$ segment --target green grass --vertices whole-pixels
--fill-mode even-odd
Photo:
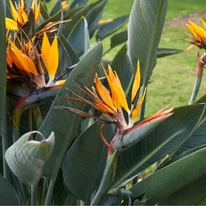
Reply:
[[[193,49],[193,50],[176,55],[158,59],[157,64],[151,77],[151,83],[149,84],[147,100],[146,114],[148,115],[158,110],[167,105],[170,107],[176,107],[184,105],[187,105],[190,97],[195,79],[196,56],[197,48]],[[163,31],[160,43],[159,48],[173,48],[185,50],[190,45],[181,39],[187,39],[185,34],[186,30],[185,24],[189,18],[198,23],[201,18],[206,19],[206,14],[202,15],[198,15],[201,10],[202,12],[205,0],[189,0],[185,1],[169,0],[167,15],[166,20],[166,25]],[[132,6],[133,0],[110,0],[105,8],[104,19],[115,18],[119,16],[129,14],[130,10]],[[119,46],[111,51],[105,57],[111,60],[122,46]],[[205,94],[206,85],[203,78],[203,82],[198,97],[200,97]],[[103,40],[104,49],[105,51],[109,48],[110,38],[105,39],[107,40]],[[195,11],[197,15],[193,15]],[[125,26],[122,30],[127,28]]]

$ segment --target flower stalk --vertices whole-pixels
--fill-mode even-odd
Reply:
[[[96,73],[94,80],[95,86],[91,90],[80,83],[74,82],[75,86],[87,94],[93,101],[93,102],[83,98],[69,89],[67,90],[76,97],[65,97],[65,99],[75,101],[84,102],[102,113],[110,120],[106,120],[100,117],[95,116],[85,112],[77,110],[73,108],[59,106],[58,108],[66,109],[73,112],[77,113],[85,117],[94,118],[102,122],[100,129],[100,137],[104,144],[106,144],[108,148],[108,157],[112,155],[114,151],[121,152],[121,151],[130,147],[135,144],[156,127],[160,123],[165,119],[169,117],[172,113],[171,109],[167,110],[164,108],[156,113],[146,118],[147,119],[138,120],[139,114],[141,110],[143,103],[145,100],[146,90],[144,90],[142,96],[138,102],[140,90],[140,79],[141,81],[140,72],[140,62],[137,63],[137,68],[132,87],[130,107],[129,106],[119,78],[116,72],[109,66],[108,71],[102,66],[105,75],[109,86],[109,90],[101,83],[100,79]],[[117,129],[116,134],[110,143],[106,142],[102,132],[102,127],[106,124],[112,124],[116,125]],[[128,118],[125,118],[124,110],[126,114]]]

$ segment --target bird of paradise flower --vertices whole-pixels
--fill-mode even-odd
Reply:
[[[25,3],[24,0],[20,0],[18,1],[18,5],[17,10],[11,0],[9,0],[11,12],[13,19],[9,18],[6,18],[6,29],[11,30],[19,30],[25,23],[29,21],[29,14],[31,11],[34,15],[34,19],[35,25],[38,21],[40,16],[40,0],[36,8],[35,10],[35,0],[32,0],[30,7],[29,13],[28,14],[25,7]]]
[[[206,63],[206,23],[202,18],[201,21],[203,28],[196,24],[190,20],[189,21],[187,25],[186,23],[186,26],[191,33],[191,34],[186,33],[186,35],[191,39],[187,40],[187,41],[192,44],[185,50],[188,51],[196,46],[199,48],[199,49],[197,52],[196,59],[197,57],[196,76],[196,80],[193,89],[193,91],[190,98],[189,103],[190,104],[194,103],[200,87],[202,79],[203,74],[203,70],[204,66]],[[204,49],[204,52],[201,56],[200,53],[200,49],[201,49]]]
[[[74,112],[83,116],[96,119],[102,122],[100,129],[100,136],[103,142],[107,145],[108,149],[108,155],[110,155],[115,151],[121,151],[131,146],[141,139],[144,135],[148,133],[158,124],[167,118],[172,114],[172,109],[167,110],[165,107],[156,113],[139,122],[138,121],[138,116],[143,102],[145,97],[145,91],[138,104],[138,100],[140,91],[140,62],[138,61],[136,74],[135,75],[131,95],[131,105],[129,109],[126,97],[119,78],[117,73],[109,66],[108,73],[102,64],[102,68],[106,77],[109,87],[109,89],[104,86],[101,82],[97,74],[95,74],[94,80],[96,88],[93,86],[91,90],[83,85],[79,83],[74,83],[78,88],[89,96],[93,101],[88,100],[80,96],[69,89],[67,90],[76,97],[65,97],[67,100],[83,102],[89,105],[104,114],[108,118],[106,121],[104,118],[95,116],[90,114],[83,111],[78,110],[74,108],[58,106],[57,108],[65,109]],[[117,129],[116,134],[110,143],[108,143],[103,135],[102,131],[102,127],[106,124],[110,124],[111,123],[116,125]],[[128,118],[125,118],[124,111],[126,111]]]
[[[19,42],[21,46],[20,50],[9,37],[6,53],[7,53],[7,80],[19,81],[17,80],[23,81],[27,80],[27,81],[31,86],[31,90],[58,85],[62,85],[65,80],[54,81],[55,75],[57,71],[59,59],[58,48],[58,41],[56,35],[50,45],[48,37],[46,33],[44,33],[42,43],[41,49],[41,53],[39,54],[36,47],[34,45],[35,37],[26,44]],[[46,81],[46,74],[48,74],[49,79],[50,80]]]

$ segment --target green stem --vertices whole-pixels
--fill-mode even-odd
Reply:
[[[102,180],[96,194],[95,195],[90,205],[90,206],[99,205],[101,201],[105,195],[108,191],[114,177],[116,167],[117,153],[118,152],[115,152],[107,158],[107,160],[103,176]]]
[[[190,105],[194,103],[196,99],[197,95],[198,94],[202,79],[202,74],[200,77],[196,76],[196,80],[194,85],[192,93],[188,104]]]
[[[28,116],[29,114],[29,130],[32,131],[33,129],[33,123],[32,119],[33,121],[32,114],[32,109],[29,109]]]
[[[37,128],[38,129],[43,122],[43,117],[42,119],[41,111],[39,106],[32,108],[32,112],[34,120],[34,123],[37,125],[35,125]]]
[[[50,205],[51,204],[51,200],[52,196],[55,183],[55,180],[53,179],[51,179],[49,185],[46,197],[45,204],[46,205]]]
[[[31,205],[38,205],[37,198],[37,190],[38,180],[37,183],[36,183],[33,185],[31,185]]]
[[[8,174],[10,174],[8,166],[4,157],[4,155],[6,151],[8,148],[8,139],[7,139],[3,137],[1,137],[2,139],[2,146],[3,160],[3,175],[5,179],[9,181],[10,177],[10,175]]]
[[[48,180],[46,177],[42,180],[44,180],[43,183],[43,188],[41,200],[41,201],[42,206],[45,200],[46,193],[48,186]]]

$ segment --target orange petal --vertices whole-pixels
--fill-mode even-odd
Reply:
[[[12,52],[10,54],[12,58],[12,61],[16,64],[18,68],[23,70],[27,72],[33,73],[34,75],[38,75],[34,62],[20,50],[11,42],[10,43],[10,48]]]
[[[35,25],[38,21],[40,16],[40,2],[39,2],[37,7],[35,11]]]
[[[206,39],[206,31],[202,28],[193,22],[189,20],[189,24],[186,25],[187,27],[191,32],[194,37],[199,41],[204,41],[205,43]]]
[[[24,0],[21,0],[21,7],[24,11],[25,7]]]
[[[66,80],[61,80],[57,81],[54,85],[56,86],[59,85],[63,85],[64,84]]]
[[[17,20],[18,22],[21,26],[25,24],[28,20],[28,15],[27,14],[21,6],[19,6],[18,9],[18,16]]]
[[[50,79],[54,79],[58,66],[59,57],[58,54],[58,43],[56,35],[55,37],[50,48],[50,50],[48,54],[47,53],[48,57],[48,63],[47,61],[48,66],[47,69]]]
[[[115,105],[114,107],[113,101],[108,90],[103,86],[99,79],[97,73],[95,76],[96,88],[98,92],[98,93],[101,98],[108,106],[114,110],[116,110]]]
[[[133,84],[132,88],[131,101],[133,101],[139,89],[140,85],[140,78],[141,80],[140,71],[140,64],[139,59],[137,63],[137,68]]]
[[[108,75],[105,70],[104,68],[105,75],[107,79],[112,94],[112,98],[115,106],[118,110],[120,113],[121,111],[121,107],[125,109],[128,113],[130,111],[128,107],[128,106],[125,94],[122,87],[121,83],[117,74],[113,72],[110,66],[108,66]]]
[[[148,122],[159,117],[167,115],[169,116],[173,114],[173,108],[166,110],[166,108],[164,108],[160,110],[154,114],[153,114],[142,121],[140,124],[146,122]]]
[[[34,11],[34,6],[35,2],[36,1],[32,0],[30,7],[30,9]]]
[[[205,31],[206,29],[206,22],[202,19],[201,18],[201,23],[203,24]]]
[[[10,5],[11,13],[14,20],[17,21],[18,15],[17,11],[14,6],[11,0],[9,1]]]
[[[6,22],[5,21],[6,27],[6,29],[9,30],[19,30],[17,23],[17,22],[9,18],[5,18]]]
[[[46,33],[44,32],[43,40],[42,43],[42,47],[41,56],[44,64],[47,69],[48,67],[48,55],[50,51],[50,45],[48,37]]]
[[[6,50],[6,61],[9,66],[12,67],[12,62],[13,62],[9,52],[10,51]]]

